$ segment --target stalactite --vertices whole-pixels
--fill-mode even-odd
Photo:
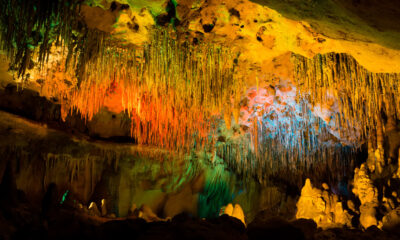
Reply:
[[[300,149],[296,147],[288,147],[282,144],[277,138],[265,140],[260,144],[258,154],[254,152],[248,140],[244,139],[241,141],[233,141],[222,144],[217,148],[217,153],[226,163],[229,168],[234,171],[246,182],[246,178],[256,178],[260,183],[269,184],[273,178],[281,179],[284,175],[286,181],[296,185],[301,179],[312,176],[315,180],[324,181],[335,184],[351,174],[351,165],[356,153],[355,149],[344,147],[339,144],[334,145],[322,144],[312,149],[307,147]]]
[[[306,177],[314,176],[319,181],[323,181],[337,183],[351,173],[347,170],[352,163],[358,149],[356,147],[343,145],[338,138],[334,124],[328,122],[313,111],[307,99],[296,99],[296,89],[289,85],[284,87],[283,81],[276,89],[271,89],[269,94],[267,89],[250,89],[242,101],[242,116],[239,123],[251,129],[238,136],[228,139],[217,147],[217,155],[224,159],[230,169],[234,170],[245,179],[252,176],[262,183],[268,183],[273,179],[285,176],[287,181],[295,184]]]
[[[340,54],[331,53],[323,55],[318,55],[313,59],[308,59],[294,54],[295,72],[296,80],[299,87],[298,98],[309,98],[312,106],[325,101],[332,95],[339,100],[339,108],[335,120],[340,132],[340,136],[350,136],[350,142],[356,147],[366,141],[368,142],[368,166],[371,172],[376,170],[381,173],[385,164],[384,151],[384,133],[395,128],[396,119],[399,119],[400,102],[399,87],[400,73],[371,73],[358,64],[354,58],[346,54]],[[388,119],[385,126],[382,115]]]
[[[375,130],[382,113],[388,116],[393,116],[398,119],[400,118],[400,102],[399,87],[400,73],[371,73],[358,64],[354,58],[346,54],[332,53],[323,55],[318,55],[312,59],[307,59],[298,55],[293,56],[295,67],[295,77],[299,87],[299,98],[309,98],[312,105],[314,106],[319,102],[327,101],[331,93],[338,100],[340,109],[337,120],[339,124],[341,135],[345,136],[347,132],[359,133],[358,135],[353,133],[353,142],[361,143],[369,138],[370,130]]]
[[[188,152],[194,146],[198,149],[207,144],[215,144],[209,137],[223,119],[229,130],[233,118],[237,125],[240,117],[240,98],[243,94],[244,81],[236,76],[235,55],[226,47],[201,43],[194,47],[187,40],[181,40],[173,30],[154,29],[150,42],[141,48],[123,46],[101,31],[89,29],[75,17],[78,1],[59,0],[55,1],[36,0],[32,1],[13,0],[0,2],[3,6],[0,24],[1,33],[0,38],[1,48],[7,52],[14,68],[23,76],[33,56],[42,65],[48,64],[51,49],[60,48],[60,57],[66,65],[58,66],[66,77],[64,83],[56,82],[50,66],[39,75],[44,79],[43,94],[57,97],[62,103],[63,118],[70,112],[77,112],[88,121],[104,107],[107,97],[117,95],[118,102],[131,118],[131,134],[139,144],[153,145]],[[388,74],[370,73],[348,55],[331,53],[308,59],[294,54],[296,84],[298,92],[298,103],[303,106],[301,110],[302,121],[293,120],[294,109],[287,110],[291,121],[276,121],[275,131],[265,132],[265,119],[253,118],[252,135],[234,143],[230,142],[218,147],[218,154],[243,176],[256,176],[261,182],[270,176],[285,173],[295,182],[297,177],[289,174],[294,171],[306,172],[310,169],[333,169],[340,172],[340,166],[349,164],[354,150],[338,146],[338,141],[348,138],[347,143],[361,144],[369,138],[369,149],[383,149],[381,113],[394,119],[400,118],[399,74]],[[332,97],[338,100],[339,111],[331,118],[340,133],[333,138],[325,121],[312,116],[311,111],[313,107],[329,101]],[[75,171],[79,171],[80,164],[71,166],[73,179]],[[371,134],[376,134],[376,141],[371,141]],[[115,157],[115,169],[119,158]],[[72,29],[80,33],[72,34]],[[259,82],[257,77],[257,91]]]
[[[43,64],[48,59],[52,44],[63,44],[68,45],[71,40],[71,28],[76,25],[76,12],[79,1],[72,0],[35,0],[31,1],[17,0],[2,0],[0,3],[1,7],[0,14],[0,47],[7,52],[8,56],[11,61],[11,68],[17,71],[19,76],[24,76],[28,68],[32,68],[33,60],[36,60],[39,64]],[[35,55],[36,59],[32,59]]]
[[[53,89],[52,95],[56,95],[63,103],[62,109],[64,118],[69,111],[77,111],[88,121],[104,106],[105,99],[110,95],[118,95],[117,100],[122,107],[132,118],[131,134],[141,144],[149,144],[172,149],[183,149],[187,150],[196,145],[198,148],[207,142],[213,124],[213,119],[220,119],[219,113],[225,110],[230,117],[232,95],[240,95],[244,84],[235,77],[234,55],[227,48],[210,44],[200,44],[194,47],[184,40],[180,41],[172,30],[165,30],[155,29],[150,43],[141,49],[137,49],[126,47],[119,47],[100,33],[90,33],[96,37],[89,37],[83,41],[94,42],[85,44],[77,49],[83,49],[90,58],[74,55],[75,59],[66,61],[72,63],[70,68],[77,72],[77,80],[73,83],[77,87],[62,88],[46,87],[46,84],[53,84],[51,72],[43,85],[47,89]],[[94,51],[89,55],[87,51]]]

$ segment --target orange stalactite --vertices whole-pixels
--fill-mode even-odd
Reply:
[[[44,83],[52,92],[46,93],[62,98],[62,113],[64,120],[69,112],[78,112],[85,120],[89,121],[104,107],[113,112],[127,112],[131,117],[131,135],[141,144],[149,144],[174,149],[188,149],[195,145],[199,147],[207,142],[215,116],[222,117],[220,114],[225,110],[227,114],[232,115],[232,96],[241,96],[243,85],[242,81],[238,81],[235,76],[235,67],[233,55],[227,48],[210,44],[199,45],[195,47],[191,46],[186,42],[180,42],[168,31],[155,30],[153,38],[149,44],[141,49],[120,48],[112,45],[108,46],[105,39],[103,48],[95,59],[87,59],[78,77],[72,77],[77,66],[76,60],[62,75],[54,79],[54,74],[45,79]],[[62,77],[75,79],[71,86],[58,88],[54,86]],[[66,61],[64,56],[59,62]]]
[[[110,111],[115,113],[119,113],[124,111],[125,110],[122,104],[123,99],[122,98],[123,91],[122,90],[118,85],[117,83],[113,82],[109,89],[107,91],[106,95],[104,99],[104,107],[105,107]]]

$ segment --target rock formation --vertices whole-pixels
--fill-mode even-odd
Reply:
[[[400,233],[398,228],[400,225],[400,207],[397,207],[391,211],[386,215],[382,218],[382,221],[383,229],[391,231],[396,231],[394,232]]]
[[[0,239],[61,238],[107,239],[128,236],[141,239],[250,239],[273,238],[308,239],[393,237],[400,223],[400,1],[381,0],[142,0],[0,0]]]
[[[318,227],[327,228],[341,226],[346,226],[351,227],[352,225],[351,221],[353,217],[347,210],[343,208],[343,204],[338,200],[338,196],[329,192],[327,184],[323,184],[324,190],[322,190],[313,187],[310,180],[306,178],[305,184],[301,191],[301,195],[297,203],[297,209],[296,218],[301,219],[299,218],[312,219],[317,223]]]
[[[223,214],[225,214],[232,217],[239,219],[244,225],[246,225],[244,213],[240,205],[239,204],[235,204],[233,207],[232,203],[230,203],[221,209],[223,209]]]
[[[376,209],[378,206],[378,190],[373,184],[370,178],[366,164],[362,163],[360,167],[355,169],[355,173],[354,178],[353,187],[352,191],[359,199],[361,203],[360,210],[360,223],[365,229],[371,226],[377,226],[378,222],[376,218],[376,213],[377,215]]]

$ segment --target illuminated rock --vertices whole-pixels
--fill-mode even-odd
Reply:
[[[133,44],[138,45],[142,45],[149,40],[151,34],[150,31],[155,24],[154,18],[152,17],[152,13],[146,8],[136,11],[132,11],[131,9],[125,10],[120,13],[117,20],[113,26],[114,28],[112,32],[113,36],[119,39],[124,41],[128,41]]]
[[[243,210],[239,204],[235,204],[233,211],[231,216],[236,218],[240,220],[242,223],[246,225],[245,220],[245,218]]]
[[[394,199],[389,198],[391,197],[388,198],[384,196],[382,197],[382,201],[381,201],[383,206],[385,207],[387,211],[390,211],[394,209],[395,208],[395,204],[393,200]]]
[[[369,176],[367,167],[366,166],[364,162],[360,167],[355,169],[353,188],[352,190],[354,194],[358,197],[362,205],[369,202],[378,202],[378,193],[377,189],[372,183],[372,181]]]
[[[301,191],[301,195],[297,204],[297,209],[296,218],[300,218],[313,219],[319,226],[325,215],[326,204],[322,197],[322,191],[316,188],[313,188],[309,179],[306,179],[305,184]]]
[[[369,69],[378,72],[395,72],[399,67],[398,61],[399,57],[397,51],[374,44],[361,44],[356,40],[347,38],[354,33],[345,33],[339,37],[331,38],[327,37],[327,33],[322,33],[306,21],[293,21],[271,8],[271,2],[280,2],[283,10],[289,9],[290,14],[315,14],[315,7],[312,1],[295,1],[302,5],[298,8],[286,7],[287,2],[254,0],[250,1],[215,0],[213,1],[196,1],[196,7],[191,6],[192,1],[179,2],[178,7],[182,23],[187,26],[194,33],[201,32],[204,39],[223,42],[241,50],[241,58],[250,62],[255,62],[266,65],[275,65],[270,61],[286,51],[290,51],[311,57],[316,53],[325,52],[346,52],[358,58],[356,59]],[[203,28],[203,24],[213,24],[212,31],[208,32]],[[262,6],[254,3],[268,2]],[[342,9],[333,5],[330,9]],[[349,22],[355,23],[349,15]],[[297,16],[299,20],[305,16]],[[389,52],[386,54],[381,54],[382,51]],[[357,26],[358,30],[364,26]],[[314,25],[320,25],[320,21]],[[377,30],[376,35],[381,34]],[[316,10],[321,13],[325,11]],[[340,21],[340,26],[344,23]],[[302,8],[306,13],[302,12]]]
[[[91,202],[88,208],[88,211],[89,215],[95,216],[99,216],[97,217],[101,216],[101,214],[95,202]]]
[[[373,184],[368,173],[368,168],[364,162],[360,167],[355,169],[353,188],[352,190],[354,194],[358,197],[361,203],[360,210],[360,224],[365,228],[375,225],[376,227],[378,224],[376,217],[376,209],[378,206],[378,190]]]
[[[398,162],[398,166],[397,171],[393,174],[393,178],[400,178],[400,147],[399,149]]]
[[[384,151],[381,146],[381,148],[376,149],[375,154],[375,168],[378,172],[380,175],[382,172],[385,164],[384,155]]]
[[[348,200],[347,203],[348,208],[355,213],[359,214],[359,212],[355,207],[354,202],[352,200]]]
[[[89,212],[87,208],[81,203],[78,203],[76,206],[77,210],[83,213],[88,214]]]
[[[371,226],[378,226],[378,222],[376,218],[376,208],[378,207],[378,203],[368,202],[360,206],[360,224],[366,229]]]
[[[106,201],[107,200],[103,199],[101,201],[101,216],[106,216],[107,214],[107,210]]]
[[[221,209],[223,209],[223,214],[225,214],[232,217],[239,219],[244,225],[246,225],[245,220],[245,216],[243,210],[239,204],[235,204],[234,207],[232,203],[230,203]]]
[[[351,226],[352,217],[347,210],[344,210],[341,202],[339,202],[337,196],[326,191],[322,191],[319,189],[313,187],[309,179],[306,179],[305,184],[301,191],[301,195],[297,203],[297,209],[296,218],[298,219],[303,218],[307,219],[311,219],[315,221],[319,227],[326,228],[340,226]]]
[[[400,224],[400,207],[396,207],[398,208],[394,209],[387,214],[382,218],[383,229],[388,230],[392,230],[398,228],[398,227]]]
[[[224,214],[226,214],[230,216],[232,216],[233,210],[233,205],[230,203],[225,207]]]

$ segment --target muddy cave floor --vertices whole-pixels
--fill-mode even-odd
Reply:
[[[72,198],[67,197],[61,204],[56,185],[49,184],[45,190],[43,180],[33,179],[21,182],[21,176],[33,176],[17,170],[18,166],[10,163],[21,162],[22,156],[13,156],[20,160],[10,159],[13,150],[7,149],[10,154],[6,156],[3,152],[1,169],[3,173],[0,186],[0,239],[117,239],[129,237],[135,239],[399,239],[400,235],[395,232],[382,231],[375,226],[370,227],[364,230],[353,228],[342,227],[325,229],[319,228],[313,220],[283,217],[272,211],[260,211],[256,213],[252,221],[247,222],[246,226],[238,219],[224,214],[216,218],[203,219],[196,217],[189,213],[182,213],[168,219],[160,219],[151,212],[142,209],[147,217],[138,217],[134,214],[125,218],[118,218],[113,214],[103,217],[81,209]],[[2,146],[9,141],[15,141],[15,148],[22,147],[20,140],[28,135],[33,139],[37,136],[50,139],[49,141],[43,140],[42,144],[52,147],[68,143],[68,135],[45,125],[42,129],[35,122],[4,112],[0,112],[2,121],[1,126],[2,135],[8,138],[1,141]],[[30,149],[34,148],[43,149],[38,142],[26,141]],[[45,194],[33,195],[35,186],[39,191]],[[24,191],[20,190],[17,186],[24,186]],[[54,142],[54,146],[49,146],[49,142]],[[58,151],[65,152],[62,146]],[[34,201],[31,196],[38,196]],[[37,171],[41,171],[39,166]]]

